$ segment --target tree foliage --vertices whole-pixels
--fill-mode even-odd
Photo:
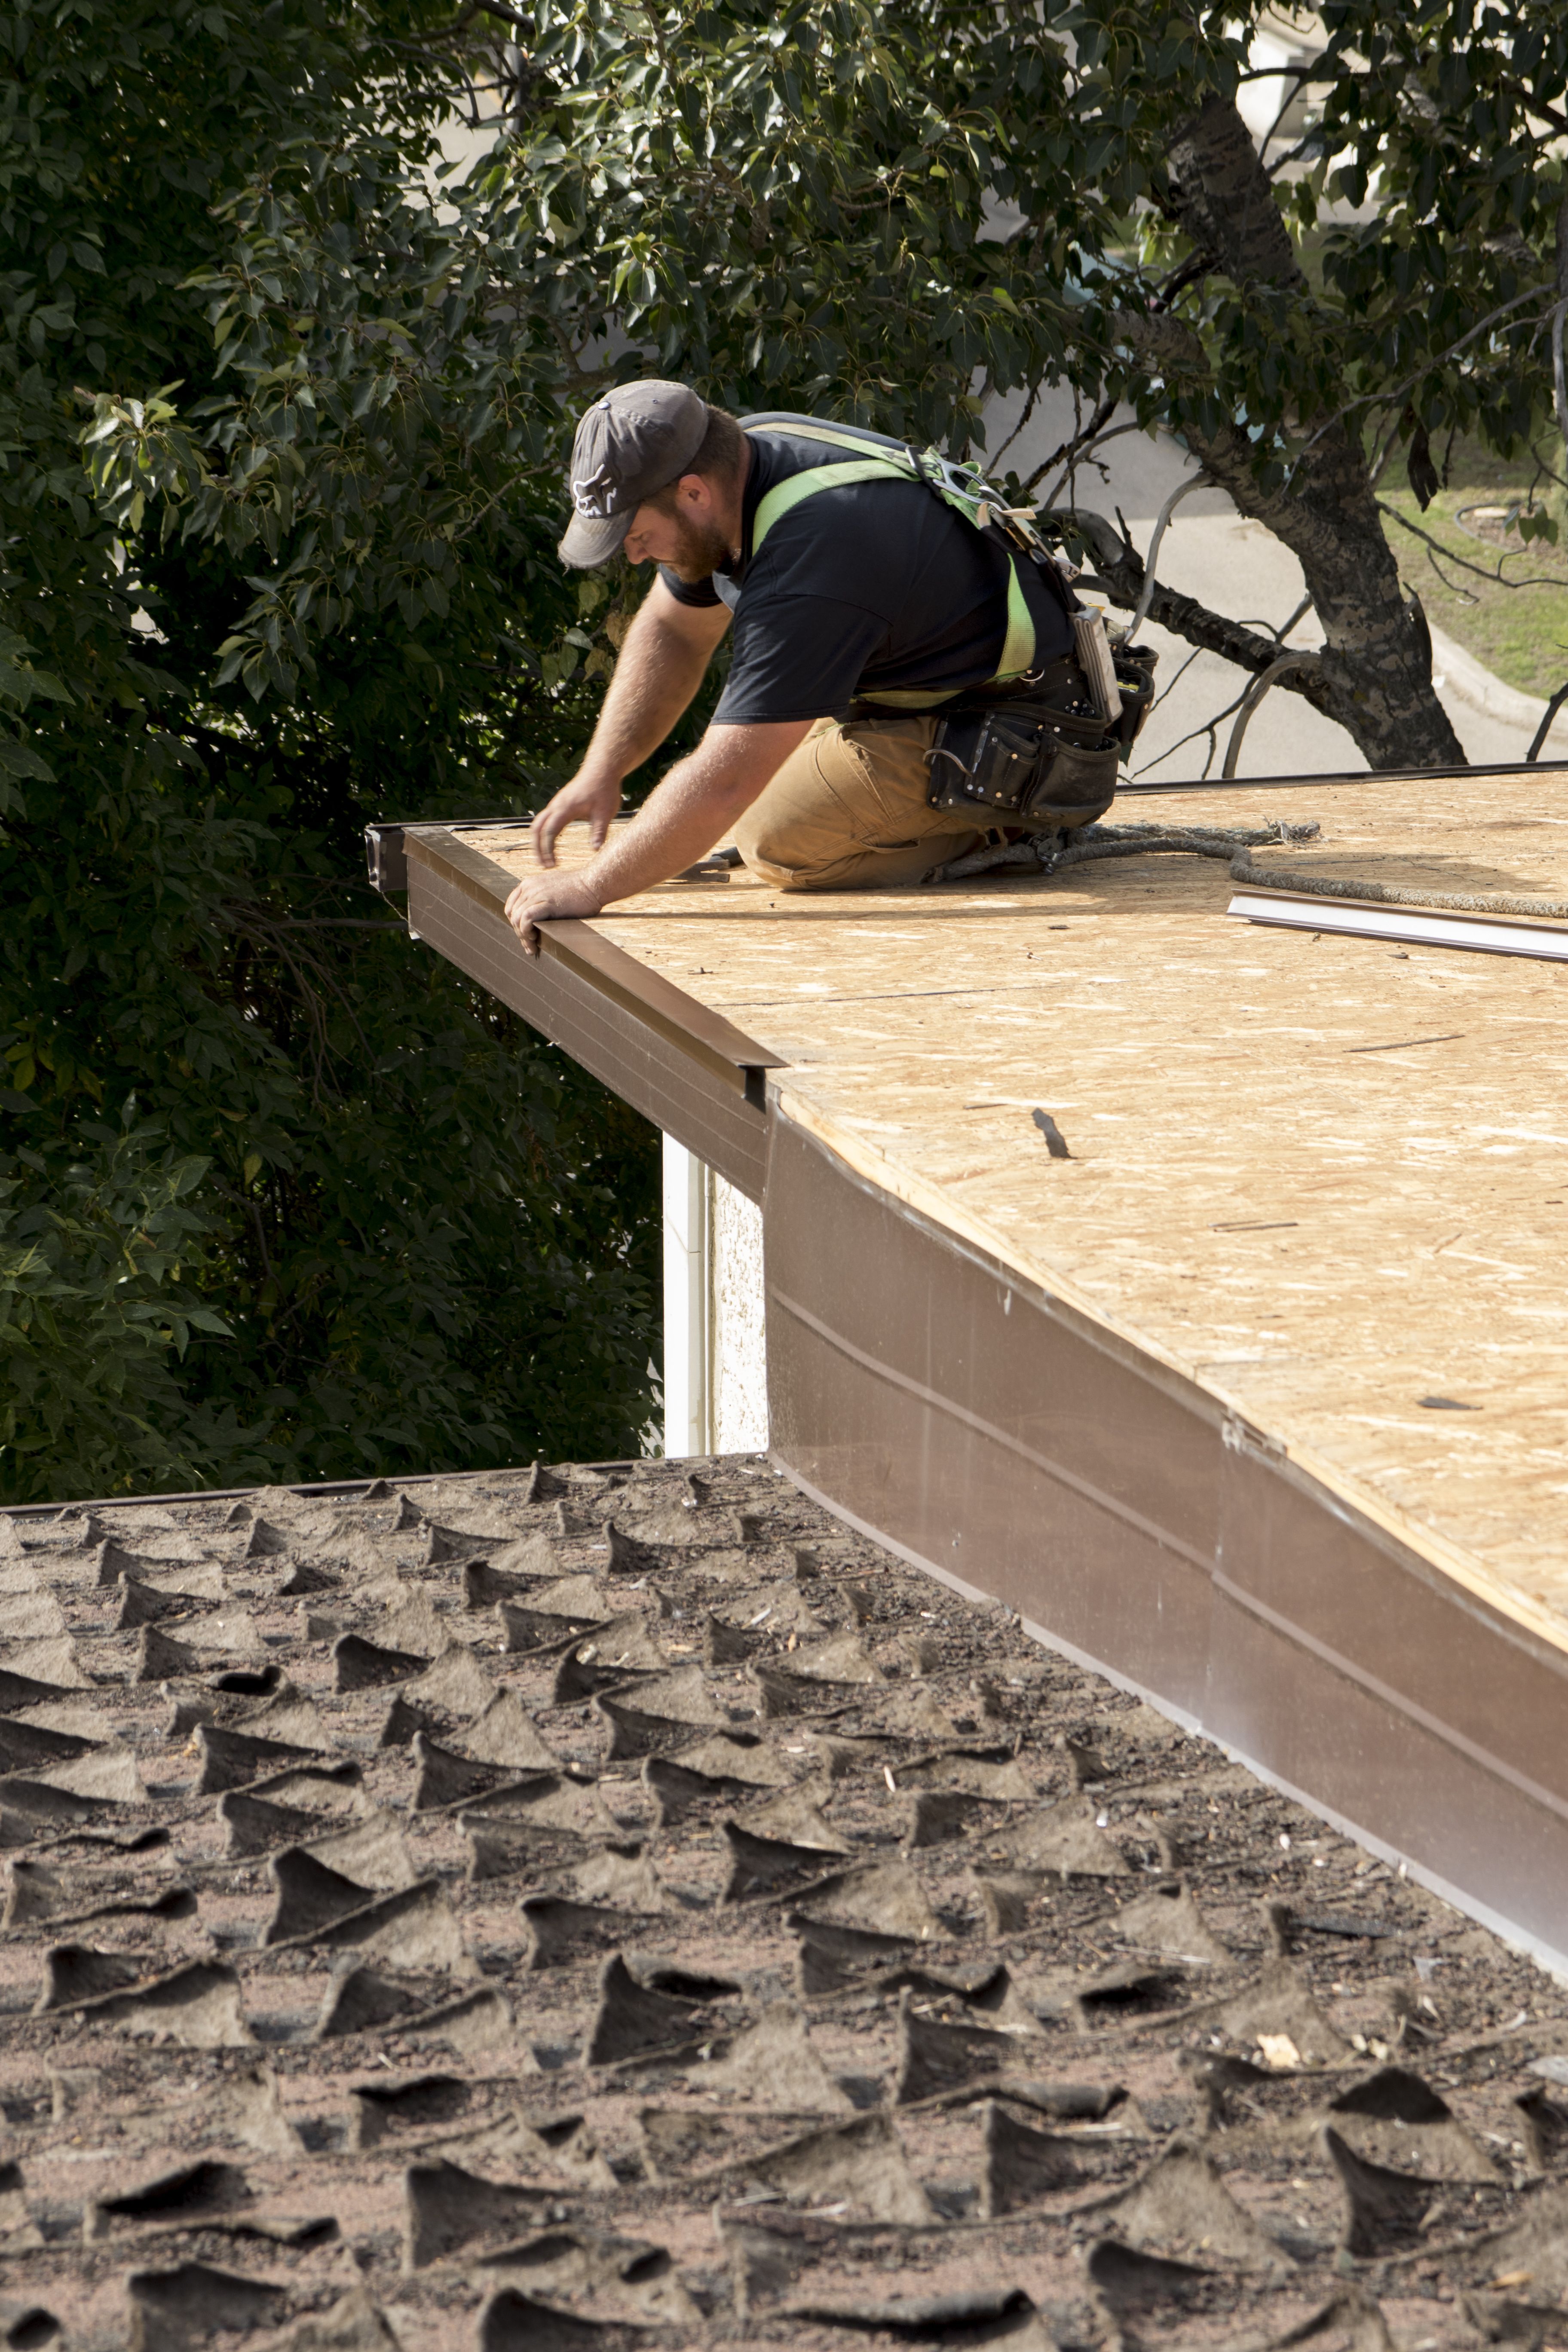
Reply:
[[[0,1051],[10,1059],[11,1200],[67,1283],[66,1202],[123,1201],[126,1105],[147,1172],[204,1165],[179,1197],[191,1238],[180,1280],[232,1330],[158,1340],[169,1389],[143,1416],[201,1475],[475,1460],[531,1444],[621,1446],[647,1408],[649,1166],[644,1147],[569,1070],[403,941],[352,887],[364,816],[503,809],[535,803],[581,745],[625,609],[626,583],[564,580],[552,553],[574,418],[605,382],[657,368],[735,409],[805,406],[965,451],[992,393],[1070,383],[1085,429],[1026,485],[1130,604],[1144,584],[1137,552],[1084,507],[1084,466],[1116,400],[1184,436],[1211,474],[1300,553],[1326,634],[1323,656],[1287,683],[1347,725],[1376,764],[1458,756],[1376,509],[1378,469],[1400,452],[1421,484],[1457,429],[1562,467],[1552,370],[1568,289],[1568,28],[1554,5],[1326,0],[1307,137],[1266,168],[1238,116],[1257,0],[1058,0],[1002,11],[986,0],[542,0],[533,11],[423,0],[278,0],[247,14],[203,0],[9,0],[0,173],[6,237],[0,407],[8,635],[0,653],[6,933],[0,946]],[[1279,651],[1268,636],[1152,585],[1154,615],[1258,673]],[[442,163],[442,128],[482,89],[497,137],[471,171]],[[48,1475],[5,1453],[0,1480]]]
[[[66,1165],[51,1199],[26,1198],[18,1178],[0,1179],[0,1442],[16,1465],[13,1481],[24,1486],[61,1455],[72,1460],[93,1492],[110,1489],[129,1473],[147,1487],[184,1487],[198,1479],[205,1458],[235,1441],[226,1417],[190,1412],[169,1360],[184,1358],[193,1331],[224,1334],[226,1326],[198,1297],[207,1220],[188,1202],[208,1169],[199,1158],[174,1161],[161,1133],[105,1130],[87,1121],[80,1140],[96,1150],[92,1161]]]
[[[649,1409],[655,1173],[648,1131],[406,935],[363,889],[361,827],[374,814],[500,812],[538,799],[584,736],[591,698],[549,671],[574,604],[549,552],[552,526],[500,446],[480,461],[453,426],[451,480],[466,484],[461,542],[418,459],[408,419],[365,405],[327,528],[374,589],[341,589],[320,648],[301,664],[260,625],[233,651],[268,573],[301,551],[287,400],[244,367],[245,337],[214,339],[215,289],[250,281],[248,191],[301,204],[323,174],[339,206],[321,232],[380,214],[390,248],[405,226],[378,175],[431,161],[449,79],[420,62],[418,9],[158,7],[89,5],[8,11],[0,168],[6,256],[0,366],[0,533],[8,633],[0,650],[0,840],[4,1402],[0,1495],[21,1497],[268,1476],[305,1478],[634,1447]],[[156,482],[95,501],[92,403],[124,395],[222,469],[237,529],[170,536]],[[384,299],[349,240],[341,254],[384,365],[401,362]],[[226,383],[242,384],[257,426],[237,420]]]
[[[1291,198],[1301,223],[1315,222],[1325,186],[1367,216],[1335,226],[1325,245],[1323,313],[1332,320],[1345,394],[1378,438],[1410,452],[1418,496],[1434,437],[1472,433],[1506,457],[1534,448],[1550,472],[1563,475],[1568,409],[1553,384],[1568,280],[1568,16],[1538,0],[1505,8],[1462,0],[1386,12],[1332,0],[1321,14],[1331,41],[1315,70],[1321,113],[1311,142],[1322,158]]]
[[[654,364],[739,407],[803,404],[964,449],[991,393],[1069,381],[1100,427],[1115,400],[1185,437],[1211,475],[1299,553],[1328,639],[1323,658],[1290,683],[1348,727],[1376,764],[1460,756],[1431,688],[1424,624],[1403,598],[1374,499],[1378,463],[1398,447],[1425,481],[1434,430],[1475,429],[1504,448],[1540,438],[1552,419],[1565,32],[1542,0],[1507,12],[1444,0],[1391,17],[1369,0],[1331,5],[1308,138],[1264,168],[1237,113],[1258,11],[1153,0],[1046,0],[1037,11],[997,11],[984,0],[624,5],[624,0],[546,0],[513,27],[510,137],[469,181],[436,202],[426,159],[362,115],[228,198],[234,247],[200,289],[225,354],[221,397],[167,416],[106,403],[96,423],[100,489],[121,515],[154,491],[182,532],[268,556],[226,659],[250,683],[286,692],[297,667],[355,610],[449,595],[457,553],[495,496],[549,499],[571,409],[610,374]],[[1198,635],[1256,671],[1278,650],[1218,615]],[[1120,551],[1067,514],[1063,528],[1114,572]],[[1030,484],[1073,506],[1072,476]],[[418,480],[426,530],[410,529],[407,486]]]

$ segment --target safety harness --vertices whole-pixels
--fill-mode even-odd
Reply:
[[[931,448],[921,453],[870,433],[782,414],[742,419],[743,427],[787,429],[791,438],[819,442],[857,454],[798,472],[775,485],[759,502],[752,527],[752,553],[759,551],[770,528],[803,500],[821,491],[865,481],[888,480],[921,482],[979,531],[1000,539],[993,518],[1010,513],[973,468],[960,467]],[[1034,669],[1037,635],[1012,548],[1005,548],[1008,569],[1006,628],[997,669],[984,685],[996,686],[1026,677]],[[931,709],[960,690],[934,694],[921,688],[864,694],[858,698],[901,710]],[[1066,585],[1042,542],[1039,552],[1055,594],[1071,616]]]
[[[1005,552],[1008,565],[1005,632],[997,669],[978,687],[859,692],[850,718],[897,712],[942,714],[930,753],[930,806],[1005,814],[1033,826],[1069,831],[1101,814],[1114,795],[1116,762],[1138,732],[1152,699],[1153,656],[1113,654],[1100,612],[1081,606],[1026,509],[1010,509],[973,467],[960,466],[930,447],[922,452],[862,427],[831,425],[790,413],[773,412],[741,418],[742,428],[777,431],[847,453],[789,477],[763,495],[752,522],[753,557],[774,524],[802,501],[826,489],[877,479],[921,483]],[[1037,631],[1019,573],[1019,560],[1029,562],[1073,626],[1073,652],[1043,668],[1036,667]]]

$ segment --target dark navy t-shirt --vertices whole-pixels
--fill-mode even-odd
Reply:
[[[665,584],[679,603],[699,607],[723,602],[733,612],[731,668],[714,716],[715,724],[771,723],[842,716],[857,695],[921,689],[933,697],[981,684],[995,675],[1007,629],[1007,554],[921,483],[878,480],[816,491],[770,524],[760,553],[752,553],[756,509],[768,490],[796,473],[831,462],[839,452],[770,425],[749,430],[752,456],[743,495],[742,560],[694,584],[660,567]],[[1035,666],[1059,658],[1072,642],[1068,615],[1026,557],[1019,555],[1016,571],[1036,626]]]

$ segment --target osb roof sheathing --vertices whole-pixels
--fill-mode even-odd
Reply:
[[[1568,1641],[1568,1565],[1561,1538],[1567,1480],[1568,967],[1251,925],[1226,917],[1235,887],[1223,862],[1151,855],[1028,879],[1015,869],[933,890],[787,896],[747,881],[673,883],[606,910],[597,929],[786,1059],[776,1078],[781,1104],[867,1176],[1201,1383],[1361,1509],[1557,1643]],[[1378,779],[1128,799],[1111,819],[1249,826],[1279,818],[1321,825],[1319,840],[1253,854],[1268,872],[1568,900],[1568,799],[1561,776],[1476,772],[1452,777]],[[526,835],[484,831],[472,844],[511,872],[529,870]],[[1052,1159],[1032,1111],[1055,1119],[1072,1157]]]

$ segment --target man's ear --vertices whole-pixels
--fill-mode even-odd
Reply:
[[[714,504],[711,486],[704,477],[694,473],[689,473],[679,478],[677,485],[678,494],[681,504],[697,511],[710,512]]]

